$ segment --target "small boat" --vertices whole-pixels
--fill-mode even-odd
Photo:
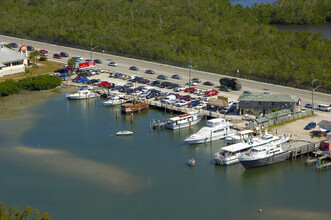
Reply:
[[[125,103],[121,105],[121,109],[123,113],[130,113],[139,112],[145,110],[149,108],[149,105],[146,103],[139,102],[136,102],[132,103]]]
[[[201,128],[197,133],[193,134],[185,139],[184,141],[189,144],[194,144],[205,143],[218,140],[223,139],[230,136],[235,134],[235,131],[230,129],[230,126],[232,126],[232,124],[222,118],[216,118],[214,119],[208,120],[205,127]]]
[[[188,160],[188,165],[190,166],[194,166],[195,165],[195,161],[194,158],[190,158],[192,159]]]
[[[104,106],[113,106],[117,105],[122,104],[123,100],[122,99],[121,100],[119,96],[113,96],[115,95],[111,96],[108,100],[103,102]]]
[[[115,134],[118,136],[128,136],[133,134],[133,132],[132,131],[124,130],[122,131],[120,131]]]
[[[67,98],[71,100],[80,100],[85,99],[96,98],[98,95],[95,93],[87,89],[83,89],[76,92],[77,93],[69,94],[67,96]]]
[[[198,124],[201,120],[202,118],[203,117],[198,115],[198,112],[194,111],[187,114],[185,114],[170,118],[169,119],[166,125],[167,128],[170,129],[174,130],[192,126]]]

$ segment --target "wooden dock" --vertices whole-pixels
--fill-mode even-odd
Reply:
[[[316,164],[316,170],[318,171],[325,170],[330,167],[331,167],[331,152],[324,152],[319,150],[314,152],[316,157],[311,159],[310,156],[305,163],[308,167],[309,166],[312,164]]]

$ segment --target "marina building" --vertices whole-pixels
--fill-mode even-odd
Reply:
[[[242,95],[238,98],[239,104],[239,111],[242,115],[245,114],[252,114],[256,116],[261,115],[265,115],[271,112],[287,109],[291,110],[292,114],[298,112],[298,108],[301,103],[300,98],[296,96],[292,95],[270,94],[252,94],[248,95]]]
[[[17,73],[24,72],[25,68],[28,64],[27,57],[26,57],[22,54],[6,47],[5,46],[6,43],[0,42],[0,77]]]

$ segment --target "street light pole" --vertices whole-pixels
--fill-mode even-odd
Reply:
[[[317,79],[313,79],[315,80],[312,80],[312,108],[314,108],[314,100],[313,95],[314,91],[318,89],[321,85],[318,85],[315,89],[313,86],[314,82],[318,80]]]
[[[189,82],[188,80],[189,84],[191,80],[191,71],[192,69],[191,60],[190,58],[190,62],[188,66],[189,72]]]
[[[92,45],[92,41],[91,44],[91,60],[93,60],[92,57],[92,51],[99,47],[100,46],[95,46],[93,49]]]

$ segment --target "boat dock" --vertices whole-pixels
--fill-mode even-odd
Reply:
[[[323,151],[319,150],[314,152],[315,156],[316,157],[311,159],[310,156],[306,161],[306,166],[311,166],[309,165],[315,164],[316,166],[316,170],[319,171],[324,170],[330,167],[331,167],[331,152],[329,151]]]

